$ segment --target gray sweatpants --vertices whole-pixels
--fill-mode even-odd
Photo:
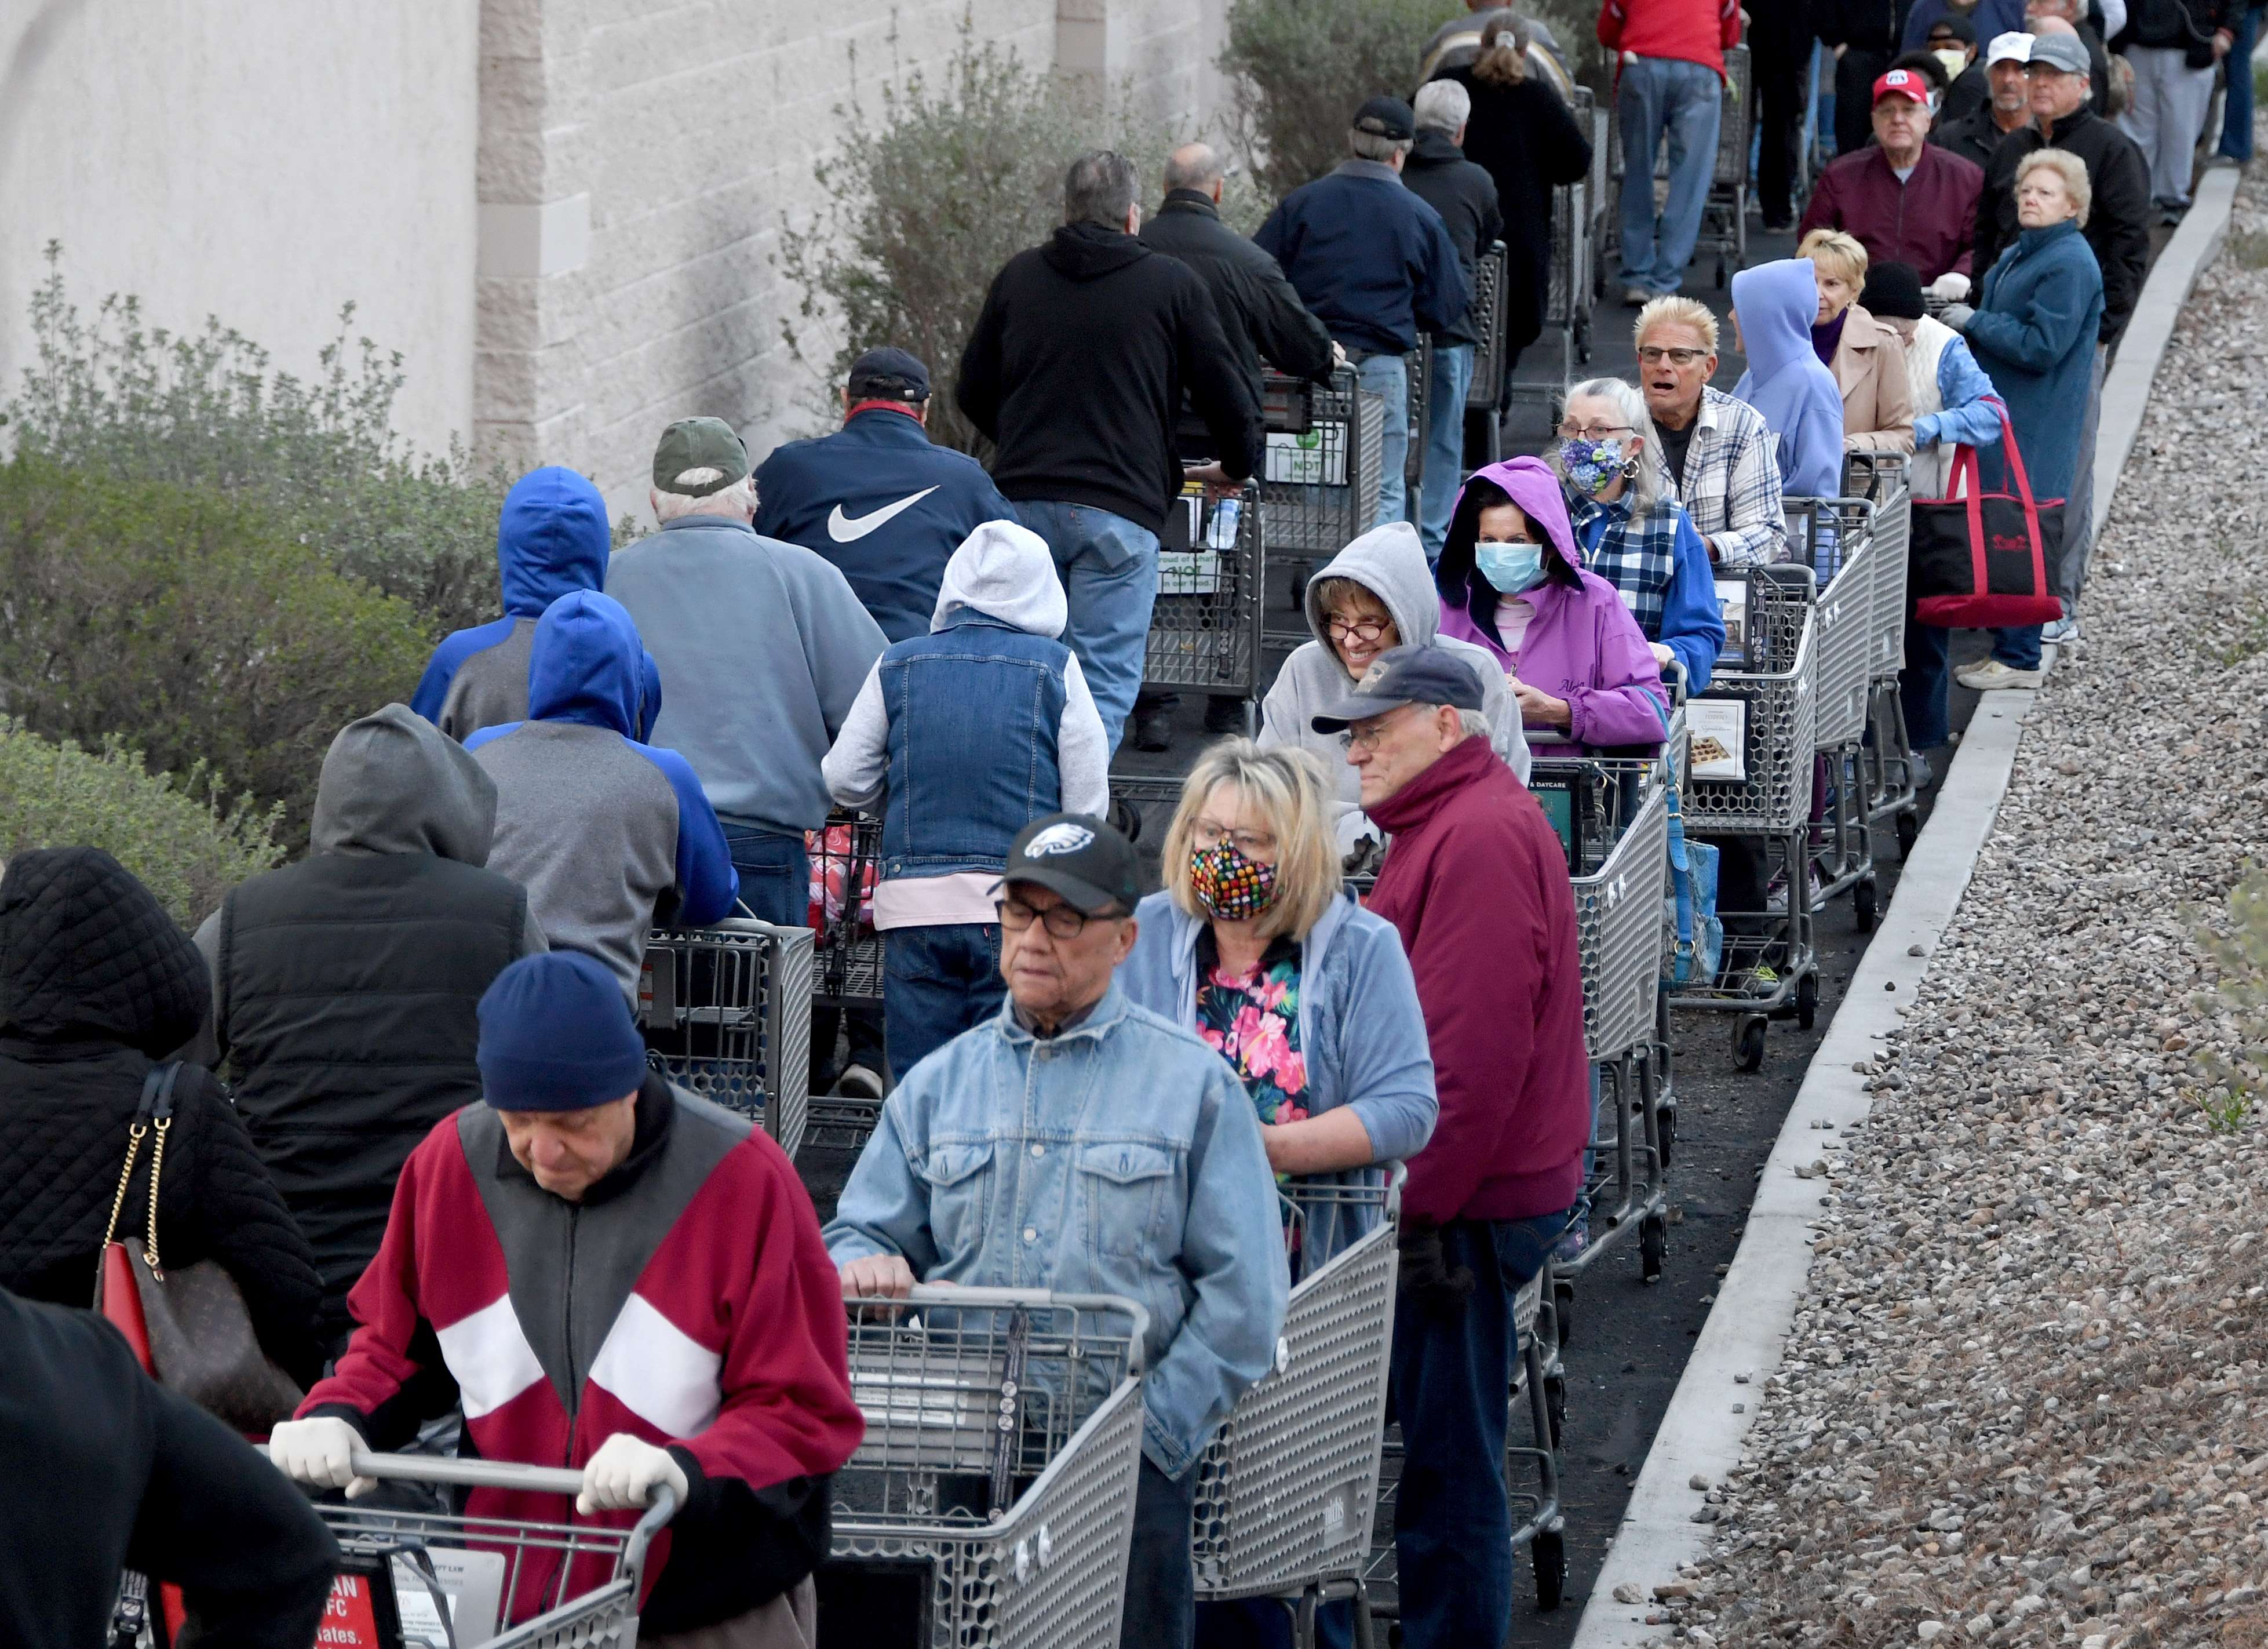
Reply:
[[[2076,617],[2093,546],[2093,481],[2107,352],[2099,343],[2095,352],[2090,390],[2082,422],[2076,470],[2065,507],[2063,532],[2051,574],[2051,590],[2062,602],[2065,617]]]
[[[2148,165],[2153,203],[2189,204],[2196,148],[2208,115],[2214,80],[2213,69],[2189,69],[2182,48],[2131,46],[2125,54],[2135,75],[2132,106],[2118,117],[2118,123],[2140,148]]]

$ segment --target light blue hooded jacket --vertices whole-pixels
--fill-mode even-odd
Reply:
[[[1732,298],[1749,366],[1734,389],[1734,397],[1756,408],[1777,439],[1777,458],[1784,496],[1805,498],[1840,497],[1844,440],[1842,395],[1830,371],[1818,360],[1809,331],[1820,301],[1814,263],[1806,258],[1771,262],[1733,276]]]

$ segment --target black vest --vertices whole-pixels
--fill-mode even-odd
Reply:
[[[424,854],[362,855],[324,854],[255,878],[230,893],[223,907],[215,1019],[237,1076],[236,1101],[256,1147],[310,1244],[326,1290],[319,1329],[328,1340],[348,1329],[345,1296],[380,1246],[398,1174],[409,1151],[440,1120],[482,1095],[476,1062],[476,1004],[498,972],[521,953],[526,921],[525,891],[504,876]]]

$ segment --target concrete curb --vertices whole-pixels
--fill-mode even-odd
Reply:
[[[1955,913],[2007,789],[2035,692],[2003,691],[1987,695],[1962,743],[1887,912],[1815,1055],[1766,1163],[1742,1241],[1653,1443],[1578,1629],[1574,1649],[1624,1649],[1653,1640],[1660,1629],[1646,1624],[1654,1588],[1705,1551],[1710,1526],[1695,1522],[1705,1493],[1690,1486],[1697,1475],[1715,1484],[1734,1466],[1807,1288],[1823,1180],[1798,1176],[1871,1111],[1867,1083],[1852,1067],[1878,1052],[1918,991],[1943,933]],[[2138,437],[2152,381],[2198,274],[2220,248],[2240,173],[2214,169],[2198,187],[2194,205],[2150,276],[2105,387],[2095,474],[2096,530],[2105,521],[2124,462]],[[1635,1586],[1641,1602],[1619,1604],[1612,1595],[1618,1586]]]

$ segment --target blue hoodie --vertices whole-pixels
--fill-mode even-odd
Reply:
[[[610,549],[610,529],[603,499],[591,481],[572,470],[555,466],[534,470],[512,486],[499,514],[497,556],[506,616],[493,622],[451,634],[438,647],[411,700],[411,707],[460,743],[482,728],[526,718],[529,654],[536,623],[556,599],[576,590],[604,591]],[[655,662],[642,652],[640,714],[635,726],[640,736],[652,728],[661,706],[661,686]]]
[[[1840,497],[1844,440],[1842,396],[1832,373],[1818,360],[1810,333],[1819,300],[1815,266],[1806,258],[1772,262],[1740,272],[1732,278],[1732,299],[1749,366],[1734,390],[1734,397],[1754,407],[1777,438],[1777,457],[1784,496],[1804,498]]]
[[[740,891],[721,827],[690,765],[676,752],[632,741],[640,704],[641,646],[637,628],[622,605],[601,594],[577,589],[556,601],[534,626],[529,671],[530,720],[482,728],[466,745],[497,787],[497,818],[488,867],[521,883],[553,948],[585,951],[610,967],[630,998],[634,998],[647,935],[658,917],[688,926],[707,925],[731,913]]]

